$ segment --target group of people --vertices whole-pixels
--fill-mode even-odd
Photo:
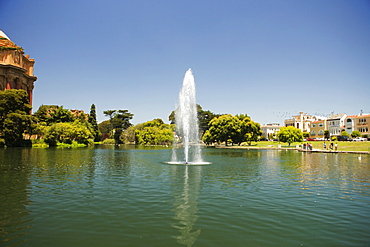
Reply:
[[[338,146],[337,142],[333,143],[334,142],[330,142],[329,147],[330,150],[334,150],[336,151],[338,150]],[[312,144],[310,143],[304,143],[303,146],[303,150],[312,151]],[[327,150],[327,145],[325,141],[323,144],[324,151],[325,150]]]
[[[329,149],[332,150],[333,150],[333,147],[336,152],[338,148],[338,145],[336,141],[335,145],[332,141],[329,146]],[[327,148],[326,142],[323,143],[324,150],[328,149]]]
[[[306,143],[308,144],[304,143],[303,146],[303,150],[307,150],[312,151],[312,144],[310,143]]]

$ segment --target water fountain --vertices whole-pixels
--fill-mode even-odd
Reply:
[[[194,77],[191,69],[189,69],[185,74],[181,91],[180,90],[179,96],[178,105],[175,112],[176,134],[173,149],[171,162],[166,162],[169,164],[202,165],[209,164],[211,163],[202,161],[201,148],[199,137],[199,131],[197,114],[196,99],[196,94]],[[178,150],[183,149],[183,154],[178,154]],[[180,145],[183,148],[179,148]]]

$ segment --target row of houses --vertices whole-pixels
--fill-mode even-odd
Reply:
[[[358,115],[346,115],[345,113],[337,114],[333,114],[328,117],[308,115],[308,114],[300,111],[300,114],[292,117],[291,119],[287,119],[283,122],[285,127],[292,126],[297,128],[304,132],[310,133],[310,138],[324,138],[324,133],[327,129],[332,137],[336,136],[340,136],[343,131],[346,131],[349,135],[354,131],[359,131],[362,136],[370,136],[370,114],[365,114],[361,113]],[[281,128],[280,124],[275,123],[271,124],[268,124],[261,126],[261,129],[265,138],[272,139]]]

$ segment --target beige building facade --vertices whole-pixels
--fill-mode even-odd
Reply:
[[[345,121],[345,130],[350,134],[354,131],[359,131],[363,137],[364,135],[370,136],[370,114],[360,114],[358,115],[353,115],[347,116],[347,117]]]
[[[317,116],[313,116],[306,114],[308,113],[300,112],[300,114],[292,117],[291,119],[286,119],[284,122],[285,127],[292,126],[299,129],[303,132],[311,132],[311,123],[317,121],[326,119],[325,117]]]
[[[25,55],[22,47],[18,46],[10,40],[6,34],[0,30],[0,90],[2,91],[10,89],[22,89],[28,92],[29,102],[32,106],[32,99],[33,95],[34,83],[37,79],[34,75],[34,65],[35,61],[28,56],[30,55]]]
[[[324,139],[325,135],[325,130],[327,130],[327,120],[318,120],[320,121],[315,121],[311,123],[310,134],[310,138],[314,138],[320,140],[320,139]]]

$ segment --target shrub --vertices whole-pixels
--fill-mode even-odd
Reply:
[[[112,144],[115,144],[115,140],[113,139],[106,139],[101,143],[104,144],[110,144],[108,145]]]
[[[5,139],[1,138],[0,139],[0,147],[5,147]]]

